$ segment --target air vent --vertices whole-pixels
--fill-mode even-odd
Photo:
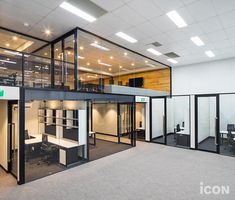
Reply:
[[[108,12],[96,4],[89,0],[69,0],[68,2],[70,3],[76,7],[90,14],[96,18],[98,18],[107,13]]]
[[[168,52],[170,53],[163,54],[170,58],[175,58],[180,57],[180,56],[173,52]]]
[[[151,44],[154,45],[156,47],[162,46],[163,45],[158,42],[154,42],[154,43]]]

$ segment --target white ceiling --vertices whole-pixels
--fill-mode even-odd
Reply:
[[[138,52],[170,65],[165,55],[155,56],[146,51],[150,43],[157,41],[164,46],[155,48],[162,53],[174,52],[181,57],[176,59],[179,63],[174,65],[176,66],[202,62],[206,62],[212,60],[235,57],[235,0],[138,0],[91,0],[95,3],[109,12],[94,22],[90,23],[66,11],[59,7],[60,3],[65,0],[0,0],[0,26],[8,28],[49,40],[51,40],[59,36],[77,26],[85,29]],[[171,10],[175,10],[181,15],[189,26],[182,28],[178,28],[165,14]],[[114,34],[120,30],[136,38],[138,42],[133,44],[123,41]],[[198,47],[193,44],[189,37],[197,35],[204,41],[205,46]],[[212,50],[217,57],[209,58],[203,53],[207,50]],[[54,33],[47,39],[43,32],[47,27]],[[24,22],[30,23],[29,28],[23,25]]]

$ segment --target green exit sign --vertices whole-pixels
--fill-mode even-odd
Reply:
[[[145,98],[141,98],[141,102],[145,102]]]
[[[3,97],[4,95],[4,90],[1,90],[0,88],[0,97]]]

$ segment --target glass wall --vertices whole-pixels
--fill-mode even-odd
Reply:
[[[235,156],[235,109],[235,94],[221,94],[220,97],[220,154],[232,156]]]
[[[151,130],[152,134],[151,141],[154,142],[158,143],[165,144],[166,140],[166,98],[153,98],[152,101],[152,115],[152,125]]]
[[[167,145],[173,146],[177,146],[189,147],[190,145],[190,96],[174,96],[171,98],[167,98]]]
[[[83,162],[83,160],[87,158],[87,139],[86,116],[86,103],[82,101],[36,101],[30,101],[25,104],[25,178],[26,182],[34,180],[66,169]]]

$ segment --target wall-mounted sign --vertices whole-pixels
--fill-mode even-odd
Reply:
[[[4,90],[0,89],[0,97],[4,97]]]
[[[145,103],[148,102],[149,98],[150,97],[136,96],[136,102],[139,103],[137,102],[141,103]]]

